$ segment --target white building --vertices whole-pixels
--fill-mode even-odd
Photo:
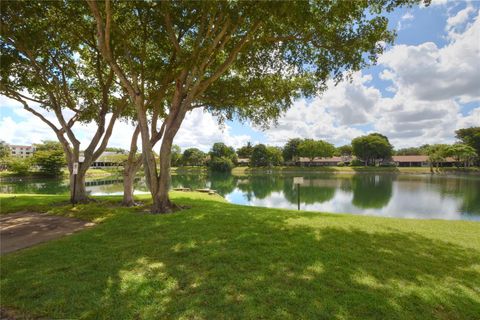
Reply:
[[[15,157],[27,158],[33,156],[34,152],[35,152],[35,148],[34,146],[16,145],[9,145],[9,146],[11,150],[11,155]]]

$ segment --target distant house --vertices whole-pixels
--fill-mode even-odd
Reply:
[[[35,152],[35,148],[34,146],[20,145],[9,145],[9,146],[11,150],[11,155],[15,157],[26,158],[33,156],[34,152]]]
[[[248,158],[238,158],[237,160],[237,164],[240,166],[248,166],[250,163],[250,159]]]
[[[393,156],[392,158],[392,162],[396,164],[397,166],[402,167],[426,167],[430,166],[430,163],[428,159],[428,156],[424,155],[402,155],[400,156]],[[447,157],[444,161],[440,163],[440,166],[453,166],[456,160],[450,157]]]

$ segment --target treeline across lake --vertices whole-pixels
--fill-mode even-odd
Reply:
[[[480,151],[480,127],[472,127],[456,131],[457,142],[453,144],[426,144],[421,146],[395,150],[387,137],[378,133],[373,133],[353,139],[350,144],[337,147],[327,141],[321,140],[295,138],[291,139],[282,147],[261,144],[253,145],[249,143],[236,150],[232,147],[219,142],[214,144],[209,152],[204,152],[197,148],[188,148],[182,152],[179,146],[173,147],[172,160],[172,166],[206,166],[218,171],[228,171],[235,166],[270,167],[284,165],[310,165],[317,159],[322,159],[324,165],[378,166],[395,166],[392,156],[408,155],[419,155],[426,156],[431,167],[439,166],[447,161],[459,167],[466,167],[477,164]]]

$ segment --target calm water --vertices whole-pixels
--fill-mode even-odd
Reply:
[[[308,173],[304,175],[304,183],[300,188],[300,199],[301,209],[305,210],[411,218],[466,220],[480,220],[480,177],[466,176],[395,175],[385,174],[333,175]],[[176,175],[172,177],[172,187],[207,188],[214,189],[232,203],[248,205],[297,209],[297,190],[293,182],[293,175],[257,175],[246,177],[237,177],[227,174]],[[67,193],[68,189],[64,182],[48,180],[2,182],[0,188],[1,193]],[[87,182],[87,189],[92,195],[122,194],[121,180],[109,179]],[[136,193],[147,192],[144,181],[139,180],[136,185]]]

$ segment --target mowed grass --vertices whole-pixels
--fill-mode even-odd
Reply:
[[[175,202],[190,208],[170,215],[153,215],[145,213],[147,198],[139,199],[145,202],[145,207],[127,209],[118,206],[119,197],[97,198],[97,202],[72,208],[65,204],[66,198],[27,195],[1,198],[2,210],[20,210],[20,203],[50,202],[49,213],[83,218],[99,222],[95,227],[58,240],[6,255],[1,257],[1,304],[22,316],[50,318],[121,319],[478,319],[480,314],[480,223],[463,221],[409,220],[269,209],[228,204],[219,197],[193,193],[171,193]]]

